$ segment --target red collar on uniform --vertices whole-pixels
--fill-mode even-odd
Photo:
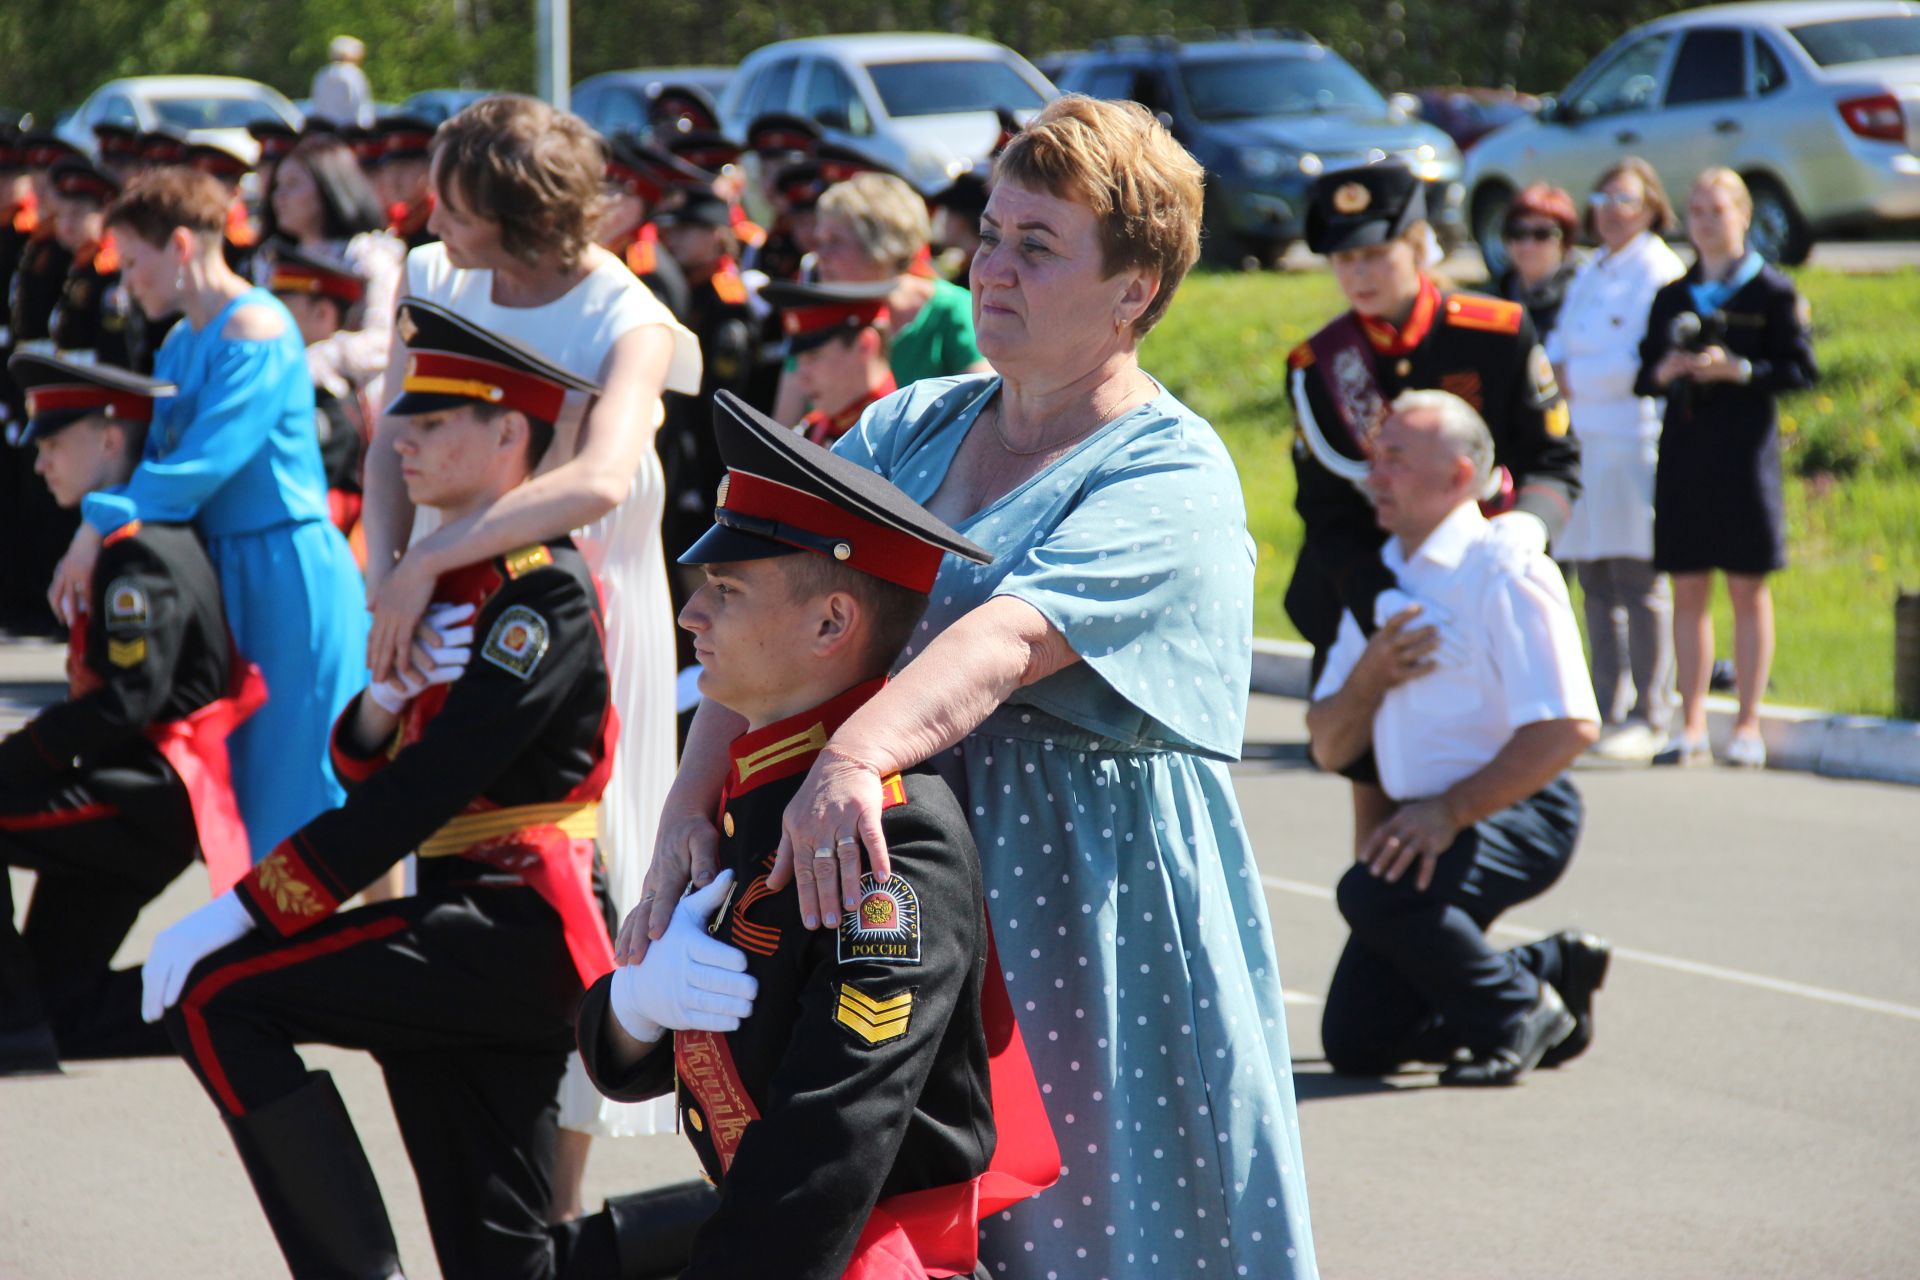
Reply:
[[[1381,355],[1398,356],[1409,354],[1428,336],[1440,311],[1441,291],[1432,279],[1423,273],[1420,277],[1420,285],[1406,324],[1398,327],[1376,318],[1357,316],[1363,330],[1376,351]]]
[[[834,731],[886,684],[885,676],[858,685],[809,710],[741,735],[730,744],[732,766],[724,790],[726,797],[738,796],[770,782],[795,776],[807,771]]]
[[[863,395],[831,416],[820,409],[808,414],[805,421],[806,438],[816,444],[829,445],[850,430],[864,411],[878,400],[898,390],[894,375],[890,372]]]

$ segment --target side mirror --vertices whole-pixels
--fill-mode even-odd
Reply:
[[[1552,95],[1542,95],[1535,117],[1543,123],[1557,123],[1559,119],[1559,103],[1556,97]]]

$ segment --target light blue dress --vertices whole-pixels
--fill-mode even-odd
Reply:
[[[228,621],[240,652],[262,668],[269,699],[229,740],[236,798],[256,862],[306,821],[345,798],[328,765],[327,739],[335,716],[365,683],[366,610],[362,580],[343,536],[330,523],[315,424],[313,390],[298,329],[283,305],[264,289],[245,292],[198,331],[185,319],[175,325],[157,354],[155,376],[178,385],[178,395],[158,401],[141,462],[125,489],[88,495],[81,506],[84,519],[105,535],[135,519],[194,524],[220,577]],[[221,334],[235,310],[250,304],[272,309],[283,322],[282,335],[270,341],[236,341]]]
[[[1056,1187],[983,1225],[983,1256],[992,1275],[1030,1279],[1242,1276],[1299,1280],[1316,1275],[1281,992],[1265,898],[1226,767],[1240,753],[1250,677],[1254,555],[1235,467],[1213,429],[1164,390],[1152,402],[1110,423],[1031,480],[957,526],[996,557],[987,567],[947,557],[907,660],[956,619],[998,594],[1033,604],[1084,660],[1016,694],[938,764],[971,813],[1001,959],[1067,1170]],[[924,502],[930,499],[997,379],[966,377],[922,381],[874,405],[835,448]]]

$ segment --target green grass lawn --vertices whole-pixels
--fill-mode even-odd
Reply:
[[[1892,713],[1893,605],[1899,588],[1920,592],[1920,344],[1911,336],[1920,313],[1920,272],[1868,277],[1805,270],[1796,277],[1814,309],[1822,384],[1782,404],[1782,427],[1787,446],[1790,567],[1774,580],[1779,645],[1769,700],[1864,714]],[[1199,274],[1191,278],[1143,351],[1144,366],[1219,430],[1237,459],[1259,552],[1256,628],[1261,635],[1295,638],[1280,601],[1300,540],[1289,450],[1293,420],[1284,389],[1285,356],[1342,305],[1331,277],[1319,272],[1276,275]],[[1719,648],[1730,654],[1730,619],[1722,592],[1716,608]]]

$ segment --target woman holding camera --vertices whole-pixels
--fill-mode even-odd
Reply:
[[[1817,377],[1808,308],[1786,276],[1767,265],[1745,242],[1752,215],[1751,197],[1743,180],[1729,169],[1713,168],[1696,179],[1687,206],[1688,232],[1699,258],[1687,275],[1662,289],[1653,299],[1635,394],[1667,397],[1654,492],[1654,564],[1673,579],[1675,645],[1684,724],[1666,753],[1681,764],[1709,759],[1705,700],[1715,648],[1709,606],[1712,572],[1724,572],[1733,607],[1739,713],[1725,755],[1729,764],[1760,768],[1766,761],[1757,718],[1774,647],[1773,612],[1766,576],[1785,566],[1783,502],[1775,397],[1811,386]]]

